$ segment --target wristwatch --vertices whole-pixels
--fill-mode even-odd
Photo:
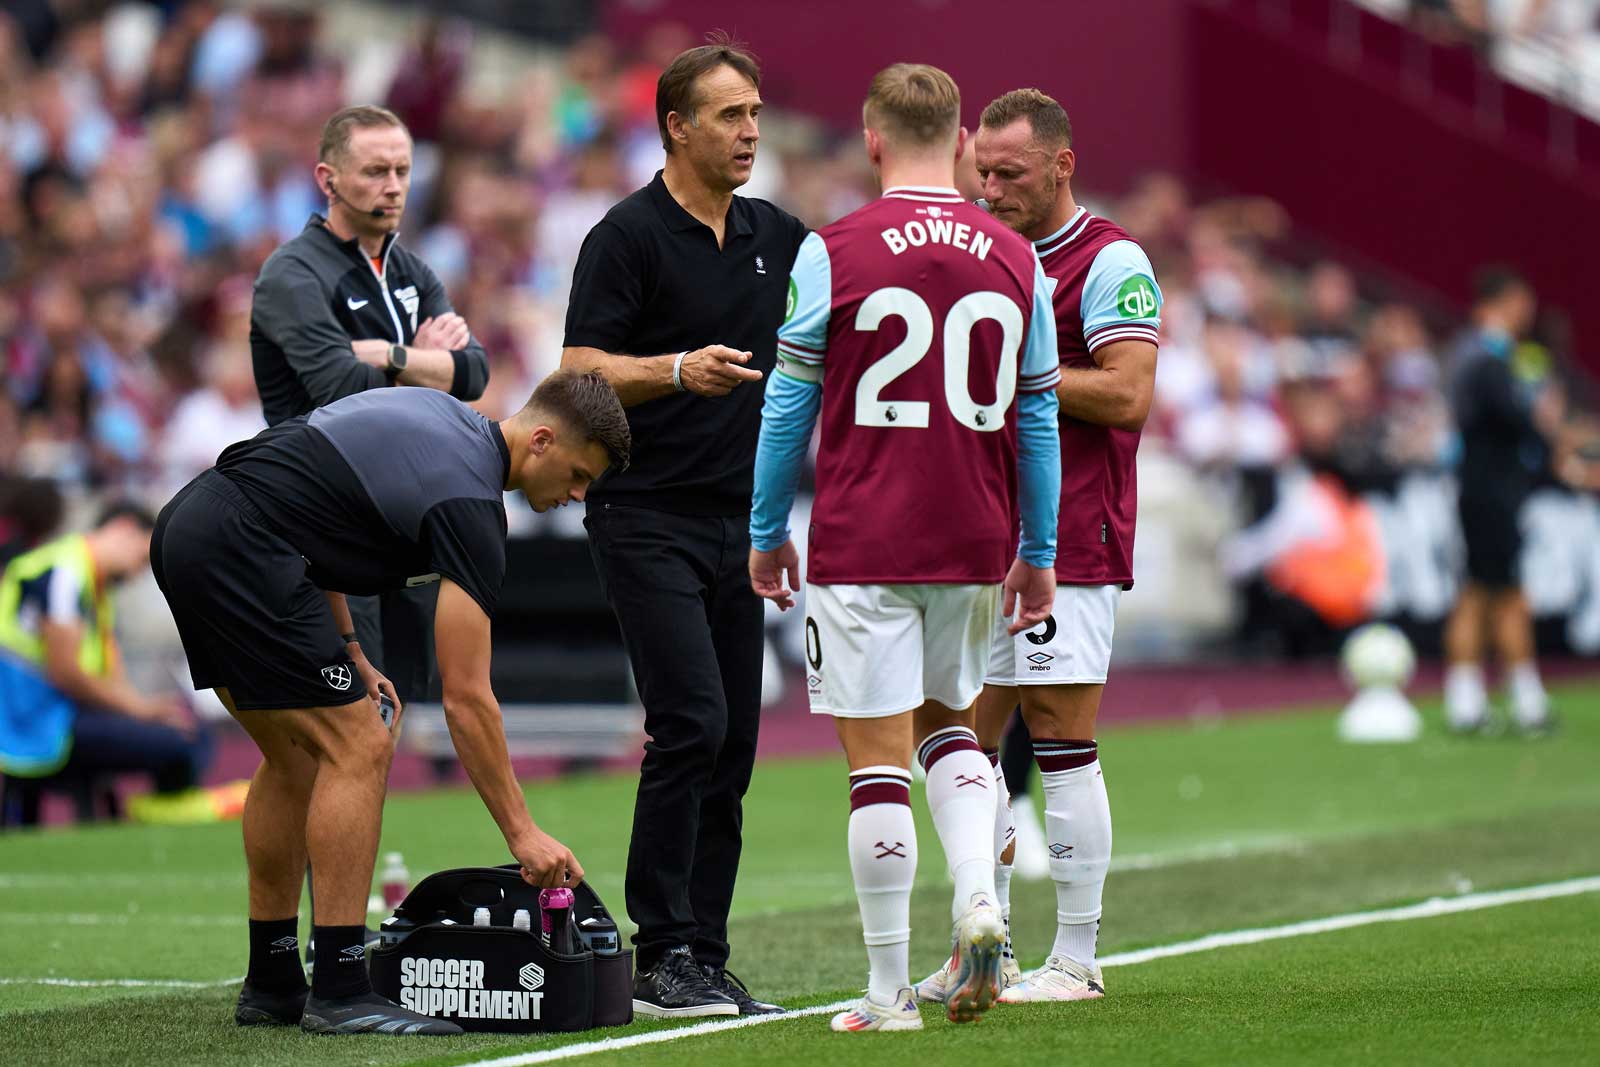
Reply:
[[[396,378],[407,368],[407,348],[401,344],[390,344],[388,351],[387,363],[384,369],[386,375],[392,380]]]

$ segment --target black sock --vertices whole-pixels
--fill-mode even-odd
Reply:
[[[365,925],[341,926],[316,926],[312,929],[317,948],[313,966],[312,995],[320,999],[344,998],[369,993],[371,989],[365,958]]]
[[[305,982],[298,952],[298,917],[275,920],[249,920],[249,964],[246,979],[254,988],[272,992],[288,992],[304,988]]]

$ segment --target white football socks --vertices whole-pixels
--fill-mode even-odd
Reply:
[[[1444,682],[1444,701],[1447,720],[1450,726],[1456,729],[1470,729],[1479,726],[1488,714],[1488,700],[1482,667],[1478,663],[1453,663],[1446,668]]]
[[[1507,673],[1507,683],[1512,713],[1518,724],[1522,726],[1536,726],[1544,721],[1548,713],[1548,698],[1535,661],[1529,660],[1508,666]]]
[[[959,918],[976,894],[985,894],[991,902],[996,902],[995,869],[995,795],[993,771],[972,730],[956,725],[938,731],[926,738],[917,755],[926,773],[927,799],[955,886],[952,905],[952,921]]]
[[[910,900],[916,872],[917,848],[909,790],[911,775],[907,769],[890,766],[873,766],[850,773],[851,807],[848,829],[848,848],[869,962],[868,993],[878,1003],[894,1003],[901,989],[909,987]]]
[[[1040,769],[1045,805],[1045,831],[1050,857],[1051,877],[1056,886],[1058,929],[1052,953],[1067,956],[1087,966],[1094,965],[1097,930],[1102,911],[1102,897],[1113,842],[1109,803],[1094,741],[1034,739],[1035,759]]]
[[[995,782],[995,873],[996,902],[1003,919],[1009,920],[1010,911],[1010,888],[1014,865],[1003,861],[1002,857],[1016,834],[1011,808],[1009,792],[997,750],[984,750],[990,762]]]

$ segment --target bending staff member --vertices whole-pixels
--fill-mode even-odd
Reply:
[[[580,880],[584,871],[569,849],[534,825],[512,770],[490,677],[491,621],[505,566],[505,490],[520,489],[538,512],[583,499],[590,482],[610,465],[626,466],[632,440],[620,402],[601,376],[557,373],[543,382],[520,413],[498,424],[433,390],[384,390],[350,397],[234,445],[169,503],[158,519],[151,551],[156,578],[172,608],[197,687],[212,687],[265,757],[251,784],[242,824],[249,877],[250,964],[235,1014],[239,1024],[298,1024],[310,1032],[459,1033],[457,1026],[403,1009],[371,991],[364,958],[364,922],[393,742],[374,701],[394,689],[347,637],[351,625],[345,596],[399,588],[418,575],[441,580],[435,630],[447,721],[458,756],[530,883],[553,887]],[[295,948],[300,885],[308,855],[313,862],[315,959],[309,999]]]

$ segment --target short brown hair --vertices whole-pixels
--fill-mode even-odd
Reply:
[[[890,140],[907,145],[934,146],[952,138],[959,124],[960,108],[960,92],[954,80],[943,70],[926,64],[896,63],[874,75],[863,109],[864,124],[885,134]]]
[[[352,131],[357,128],[396,127],[406,129],[404,123],[393,111],[376,105],[354,105],[340,110],[330,117],[324,125],[319,143],[318,156],[319,162],[332,163],[349,152]]]
[[[1023,118],[1028,120],[1035,139],[1053,148],[1072,147],[1072,132],[1070,120],[1063,107],[1054,98],[1035,88],[1022,88],[1007,92],[993,101],[984,109],[980,121],[981,125],[995,131]]]
[[[526,407],[551,418],[582,435],[584,443],[599,442],[605,449],[612,467],[618,470],[628,467],[631,456],[631,431],[621,402],[614,389],[598,371],[579,373],[569,370],[558,370],[547,377],[536,388]]]
[[[722,31],[714,31],[707,35],[708,44],[689,49],[679,54],[658,78],[656,94],[656,115],[663,148],[670,154],[672,145],[668,130],[667,115],[675,111],[693,121],[699,102],[695,97],[694,84],[700,76],[722,65],[730,67],[750,81],[755,88],[760,88],[760,68],[756,57],[744,46]]]

